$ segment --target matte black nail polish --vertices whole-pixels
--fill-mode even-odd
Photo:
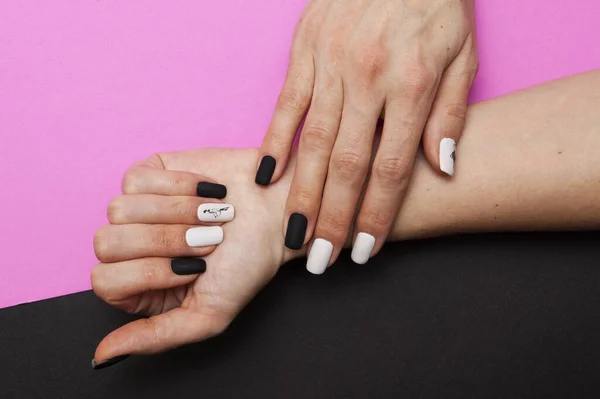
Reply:
[[[200,197],[209,198],[222,199],[226,197],[227,193],[226,186],[219,184],[207,182],[200,182],[197,187],[197,195]]]
[[[285,240],[285,246],[289,248],[294,250],[298,250],[302,248],[304,242],[307,226],[307,218],[303,215],[299,213],[293,213],[290,217],[288,223]]]
[[[94,370],[98,370],[103,369],[109,367],[126,359],[130,356],[128,355],[121,355],[105,361],[100,363],[96,363],[95,359],[92,359],[92,367]]]
[[[174,273],[178,275],[187,275],[203,273],[206,271],[206,263],[203,259],[193,258],[175,258],[171,260],[171,268]]]
[[[276,160],[271,156],[266,155],[262,158],[261,162],[256,174],[255,183],[261,185],[265,186],[269,184],[275,170],[276,164]]]

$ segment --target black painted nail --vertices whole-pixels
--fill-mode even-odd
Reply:
[[[175,258],[171,260],[171,268],[174,273],[178,275],[187,275],[203,273],[206,271],[206,263],[203,259],[193,258]]]
[[[261,185],[265,186],[269,184],[275,170],[276,164],[276,160],[271,156],[266,155],[262,159],[255,178],[255,183]]]
[[[304,242],[307,226],[307,218],[303,215],[299,213],[293,213],[289,218],[285,240],[285,246],[289,248],[294,250],[298,250],[302,248]]]
[[[96,363],[95,359],[92,359],[92,367],[94,370],[98,370],[103,369],[109,367],[126,359],[130,356],[128,355],[121,355],[105,361],[100,363]]]
[[[220,184],[205,182],[200,182],[197,187],[197,195],[200,197],[209,198],[222,199],[226,197],[227,191],[226,186]]]

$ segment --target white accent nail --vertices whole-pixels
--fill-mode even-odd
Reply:
[[[188,229],[186,233],[186,240],[187,244],[191,247],[198,247],[215,245],[220,244],[223,240],[223,229],[219,226],[204,226],[202,227],[197,227]]]
[[[318,275],[323,274],[327,268],[333,251],[333,247],[332,243],[324,239],[318,238],[314,240],[307,261],[306,268],[310,273]]]
[[[364,264],[368,261],[371,256],[372,251],[375,245],[375,237],[367,233],[361,232],[358,233],[354,243],[353,248],[351,255],[351,259],[358,264]]]
[[[233,205],[229,204],[211,203],[202,204],[198,207],[197,214],[199,220],[205,222],[228,222],[234,219],[235,213]]]
[[[440,143],[440,170],[453,177],[454,172],[455,162],[455,157],[456,143],[454,139],[448,138],[443,138]]]

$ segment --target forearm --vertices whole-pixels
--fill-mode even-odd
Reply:
[[[395,240],[467,232],[499,231],[592,229],[600,227],[600,70],[563,79],[471,106],[469,111],[465,130],[457,150],[457,172],[451,180],[436,174],[422,158],[418,159],[408,193],[389,239]]]

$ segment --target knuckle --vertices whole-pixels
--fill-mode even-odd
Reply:
[[[424,62],[418,59],[415,59],[408,63],[403,70],[399,80],[399,89],[402,93],[416,97],[417,99],[429,93],[433,88],[438,78],[438,74],[434,68],[430,67]]]
[[[174,235],[170,234],[166,228],[161,226],[162,227],[157,227],[151,236],[151,243],[152,248],[158,248],[162,252],[171,252],[177,248],[181,248],[182,240],[173,237]]]
[[[329,241],[339,242],[344,240],[348,232],[350,222],[348,217],[345,217],[339,209],[334,209],[323,212],[318,218],[316,230],[316,235],[317,235],[333,239]]]
[[[310,208],[315,201],[315,190],[308,186],[295,184],[291,191],[291,199],[292,197],[295,205],[293,209],[304,210]]]
[[[333,143],[333,133],[329,130],[323,122],[313,122],[302,131],[302,143],[307,150],[312,151],[322,151],[329,150]]]
[[[466,119],[467,109],[467,105],[462,103],[451,103],[446,106],[445,113],[446,116],[454,117],[459,119],[464,120]]]
[[[392,158],[385,158],[380,160],[374,167],[374,173],[378,180],[384,185],[392,185],[396,186],[403,183],[408,179],[411,164],[405,158],[397,157]]]
[[[292,87],[284,87],[279,96],[277,104],[278,108],[289,114],[294,115],[303,114],[308,106],[310,101],[310,94],[296,88]]]
[[[363,156],[353,152],[342,152],[342,153],[334,155],[331,162],[334,176],[338,181],[345,183],[349,183],[362,182],[366,174],[368,167],[368,160]]]
[[[374,43],[365,43],[356,48],[352,55],[353,62],[359,77],[363,78],[366,83],[374,83],[377,78],[381,76],[386,64],[386,51],[380,44]]]
[[[333,39],[328,42],[327,46],[326,53],[328,60],[335,63],[340,61],[344,59],[346,50],[345,47],[339,39]]]
[[[110,230],[110,226],[102,226],[96,233],[94,237],[94,251],[97,259],[102,262],[109,260],[110,256],[109,256],[111,248]]]
[[[142,185],[142,181],[141,176],[137,173],[135,168],[130,168],[125,174],[122,180],[122,192],[125,194],[131,194],[136,193],[141,191],[140,189]]]
[[[92,270],[90,280],[91,278],[91,283],[92,289],[97,296],[101,298],[105,298],[106,289],[107,285],[106,281],[105,274],[103,270],[102,264],[97,264]]]
[[[371,209],[364,212],[361,216],[361,224],[365,225],[367,230],[376,233],[386,230],[393,221],[394,216],[391,212],[382,210],[375,210]]]
[[[111,200],[107,208],[107,217],[110,223],[114,224],[118,224],[125,223],[129,219],[126,205],[124,196],[118,196]]]
[[[181,199],[183,200],[176,200],[170,205],[168,210],[168,214],[172,220],[185,220],[190,219],[191,216],[196,215],[197,209],[197,205],[191,201]],[[160,208],[158,211],[160,212]]]

